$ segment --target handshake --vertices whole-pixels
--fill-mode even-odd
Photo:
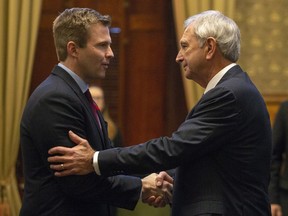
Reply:
[[[173,178],[169,176],[166,172],[161,172],[158,174],[154,173],[142,179],[142,202],[150,205],[156,207],[164,207],[168,204],[171,205],[172,201],[173,182]]]

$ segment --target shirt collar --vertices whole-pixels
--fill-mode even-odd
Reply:
[[[83,93],[84,93],[88,90],[89,86],[86,82],[85,82],[75,73],[67,67],[61,63],[58,63],[58,66],[62,68],[73,78],[80,88]]]
[[[228,65],[218,72],[209,82],[204,92],[205,95],[209,90],[210,90],[214,88],[221,79],[228,71],[231,68],[236,65],[236,63],[232,63]]]

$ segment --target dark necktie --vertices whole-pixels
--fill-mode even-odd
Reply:
[[[99,127],[102,133],[102,129],[100,121],[98,114],[98,111],[100,111],[99,107],[97,105],[93,99],[89,90],[89,89],[84,93],[88,100],[93,111],[93,113],[97,121]]]

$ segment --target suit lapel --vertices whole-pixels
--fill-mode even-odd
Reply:
[[[98,133],[101,138],[102,142],[102,147],[105,147],[105,140],[106,140],[103,136],[103,133],[106,137],[107,133],[101,132],[101,130],[99,127],[89,103],[86,97],[83,93],[78,85],[75,81],[65,70],[58,66],[55,66],[53,70],[52,69],[52,74],[58,76],[63,79],[63,81],[67,83],[71,88],[80,100],[83,105],[84,105],[85,109],[89,114],[91,118],[92,118]],[[106,129],[106,127],[104,127],[103,121],[104,121],[102,116],[101,114],[98,116],[101,116],[100,121],[102,129],[103,128],[105,128],[103,131],[107,130]]]
[[[107,125],[106,121],[105,121],[103,116],[101,112],[99,111],[98,110],[98,114],[102,129],[102,130],[104,137],[103,137],[105,145],[106,145],[106,148],[111,148],[111,146],[109,144],[108,132]]]

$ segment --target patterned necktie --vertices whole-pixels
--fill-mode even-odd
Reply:
[[[100,111],[99,107],[97,105],[93,99],[89,90],[89,89],[84,93],[88,100],[93,111],[93,113],[97,121],[99,127],[102,131],[102,129],[100,121],[98,114],[98,111]]]

